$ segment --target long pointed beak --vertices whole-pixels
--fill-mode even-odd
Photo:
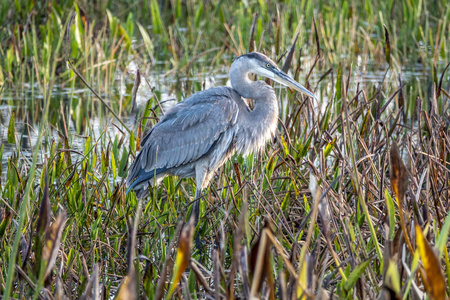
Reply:
[[[274,76],[275,75],[272,79],[279,83],[289,87],[307,95],[317,100],[317,99],[314,94],[290,77],[285,73],[280,70],[278,70],[274,72]]]

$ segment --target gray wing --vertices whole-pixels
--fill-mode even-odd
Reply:
[[[206,154],[223,133],[236,123],[239,110],[235,98],[241,98],[233,89],[222,87],[199,92],[179,103],[169,110],[166,114],[152,129],[142,142],[142,149],[132,166],[130,171],[129,178],[133,178],[142,170],[149,172],[158,169],[167,170],[196,160]]]

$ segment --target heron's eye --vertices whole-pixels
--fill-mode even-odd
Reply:
[[[267,63],[266,66],[268,68],[271,66],[270,63]]]

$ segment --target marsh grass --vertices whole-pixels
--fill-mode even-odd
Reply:
[[[426,293],[428,298],[439,299],[449,293],[450,263],[448,256],[450,163],[448,42],[450,9],[446,1],[386,1],[379,3],[288,1],[267,4],[263,1],[234,2],[134,1],[127,3],[21,0],[0,3],[0,95],[7,108],[2,115],[0,226],[0,291],[4,298],[123,298],[241,298],[260,297],[265,299],[348,298],[414,298]],[[236,156],[219,169],[202,199],[200,225],[195,229],[186,224],[195,187],[194,181],[168,177],[141,203],[131,193],[125,197],[124,182],[128,167],[139,148],[139,141],[164,112],[164,93],[180,100],[206,87],[206,77],[225,74],[234,56],[253,49],[264,52],[320,98],[315,101],[276,87],[282,110],[277,135],[264,151],[246,157]],[[132,91],[136,73],[128,70],[133,63],[141,72],[140,88],[152,89],[135,113],[130,112],[137,90]],[[194,229],[204,243],[203,252],[191,247]]]

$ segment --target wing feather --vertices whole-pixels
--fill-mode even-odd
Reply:
[[[226,87],[219,87],[197,93],[174,106],[160,120],[151,130],[148,135],[144,137],[141,151],[131,167],[127,182],[128,186],[142,169],[148,172],[158,169],[168,170],[197,160],[207,153],[221,135],[235,124],[239,111],[236,99],[241,97],[233,90]]]

